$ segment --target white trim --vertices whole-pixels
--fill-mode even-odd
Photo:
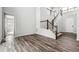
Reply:
[[[55,38],[55,34],[51,31],[46,29],[41,28],[38,30],[39,31],[35,33],[41,35],[54,39],[57,39]]]
[[[79,41],[79,39],[75,39],[78,41]]]

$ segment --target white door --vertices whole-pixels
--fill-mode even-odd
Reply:
[[[67,32],[74,33],[74,24],[75,26],[74,22],[75,18],[73,17],[69,17],[64,20],[66,20],[65,23],[65,31]]]

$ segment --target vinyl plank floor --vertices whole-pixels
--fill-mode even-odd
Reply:
[[[58,37],[57,41],[56,39],[55,41],[54,39],[39,35],[38,34],[28,35],[17,37],[15,40],[15,48],[17,52],[78,52],[79,50],[79,42],[77,41],[76,40],[76,35],[71,33],[63,33],[62,36]]]

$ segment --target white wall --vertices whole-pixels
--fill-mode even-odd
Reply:
[[[2,8],[0,6],[0,43],[2,39]]]
[[[79,8],[77,8],[77,39],[79,42]]]
[[[36,8],[32,7],[5,7],[4,10],[4,12],[14,15],[15,19],[15,36],[21,36],[35,33],[36,29],[36,23],[35,25],[36,15]]]
[[[40,7],[40,21],[45,20],[47,20],[50,14],[50,12],[45,8],[47,7]]]
[[[40,7],[37,7],[36,10],[36,32],[38,32],[40,28]]]
[[[53,18],[54,16],[53,12],[50,16],[50,10],[47,9],[47,7],[40,7],[40,20],[42,21],[43,20],[47,20],[47,18],[50,22]]]

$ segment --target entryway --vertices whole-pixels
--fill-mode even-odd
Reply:
[[[4,38],[2,40],[0,48],[1,46],[1,52],[2,50],[5,51],[15,51],[14,48],[14,16],[7,13],[4,13],[4,20],[3,18],[4,22],[3,26],[4,24],[3,30],[4,28]],[[5,41],[5,42],[4,43],[4,41]]]

